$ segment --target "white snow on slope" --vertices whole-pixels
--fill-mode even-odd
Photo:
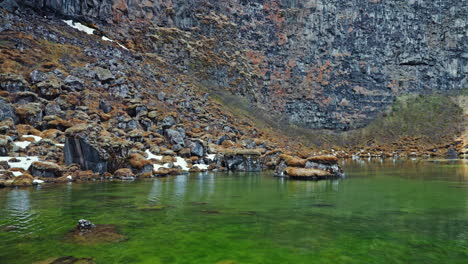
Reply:
[[[93,35],[95,30],[95,29],[89,27],[82,24],[78,22],[74,22],[71,20],[64,20],[62,21],[71,27],[83,32],[88,33],[86,34]],[[126,50],[128,50],[127,48],[118,42],[111,39],[105,36],[102,36],[102,40],[116,43],[118,45],[122,48]]]
[[[32,163],[36,161],[39,161],[39,158],[35,156],[30,156],[26,157],[0,157],[0,161],[7,161],[11,169],[12,168],[20,168],[26,170],[28,170]],[[18,162],[10,162],[11,159],[16,159],[20,161]]]

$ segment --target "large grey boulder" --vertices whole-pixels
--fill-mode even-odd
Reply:
[[[173,144],[177,144],[183,147],[184,146],[185,146],[184,138],[180,132],[176,130],[171,129],[167,129],[165,132],[165,134],[168,140]]]
[[[190,145],[191,154],[196,156],[201,157],[205,156],[205,152],[206,152],[203,142],[204,141],[199,140],[195,140],[191,142]]]
[[[260,158],[261,154],[258,150],[242,149],[234,149],[224,153],[220,160],[222,166],[226,167],[229,171],[238,171],[257,172],[261,171],[262,165],[261,167],[261,162]]]

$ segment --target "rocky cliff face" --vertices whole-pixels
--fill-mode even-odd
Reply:
[[[311,128],[320,128],[345,130],[363,125],[393,102],[396,96],[408,93],[428,93],[434,91],[456,91],[467,87],[468,57],[468,6],[466,1],[374,0],[343,1],[337,0],[225,0],[217,1],[195,0],[102,0],[46,0],[42,1],[18,0],[20,4],[32,7],[47,14],[57,14],[96,23],[115,38],[124,41],[128,47],[142,52],[158,54],[187,73],[191,73],[210,87],[224,89],[246,97],[255,105],[271,113],[276,119]]]

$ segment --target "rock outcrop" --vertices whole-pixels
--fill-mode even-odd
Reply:
[[[338,178],[344,176],[342,169],[338,165],[338,159],[333,156],[312,156],[305,159],[298,157],[282,154],[279,158],[276,168],[275,176],[282,177],[287,177],[292,179],[305,180],[317,180],[331,178]]]
[[[98,173],[104,173],[108,171],[108,161],[110,157],[108,153],[98,144],[99,138],[99,129],[88,127],[90,126],[80,126],[71,128],[66,131],[66,137],[64,149],[65,163],[68,165],[75,163],[80,165],[83,170],[91,170]]]

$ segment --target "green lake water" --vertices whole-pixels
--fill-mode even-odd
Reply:
[[[462,161],[445,161],[441,162],[384,160],[386,161],[346,161],[342,164],[346,173],[346,179],[314,182],[306,181],[290,181],[273,177],[272,172],[254,173],[209,173],[178,176],[144,181],[46,185],[39,187],[19,189],[0,189],[0,264],[31,263],[49,258],[62,256],[91,257],[99,263],[275,263],[468,263],[468,164]],[[128,239],[123,242],[88,246],[69,243],[65,238],[81,217],[98,224],[114,224]],[[163,210],[140,210],[147,205],[166,205]]]

